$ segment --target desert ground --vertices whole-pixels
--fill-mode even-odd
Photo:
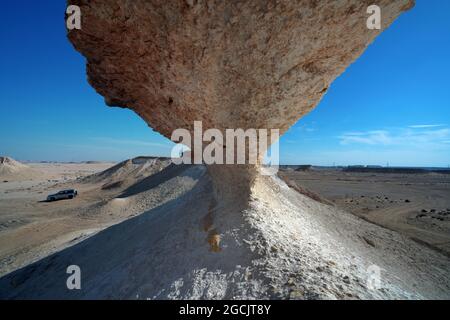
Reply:
[[[175,165],[167,158],[139,157],[119,163],[44,163],[23,165],[7,160],[16,170],[3,166],[0,194],[0,215],[2,227],[0,231],[0,299],[34,298],[85,299],[370,299],[450,299],[450,260],[443,252],[446,246],[424,245],[429,230],[436,230],[425,224],[416,224],[418,241],[412,239],[403,226],[406,222],[402,211],[392,209],[392,215],[398,213],[398,232],[370,222],[371,218],[360,219],[357,204],[353,207],[350,203],[367,198],[364,207],[389,206],[379,198],[382,194],[399,207],[416,203],[415,209],[440,210],[444,203],[428,202],[405,191],[385,177],[377,177],[378,189],[373,181],[353,174],[347,177],[349,187],[342,182],[342,173],[281,171],[279,176],[263,177],[255,185],[249,205],[242,209],[236,199],[220,204],[215,201],[211,179],[205,167],[200,165]],[[83,290],[68,290],[65,286],[67,265],[78,264],[82,270]],[[436,192],[429,185],[420,189],[425,180],[441,187],[449,180],[427,180],[423,177],[402,177],[404,183],[417,183],[417,193],[428,191],[428,197],[435,198]],[[46,194],[68,188],[76,188],[80,195],[74,199],[45,203]],[[368,269],[374,266],[381,269],[381,281],[378,288],[368,288]],[[324,191],[316,195],[317,180],[321,181]],[[325,191],[325,186],[337,193],[334,197]],[[439,221],[441,228],[445,227],[446,219]],[[438,236],[445,237],[445,233],[433,231]],[[384,184],[393,185],[387,190]]]
[[[450,172],[446,174],[433,172],[425,173],[394,173],[370,172],[347,172],[341,169],[317,168],[307,170],[297,170],[287,169],[281,171],[280,175],[315,194],[330,201],[340,208],[350,212],[368,221],[398,232],[407,236],[414,240],[429,246],[450,256]]]
[[[126,161],[117,165],[115,163],[91,161],[80,163],[59,163],[55,162],[22,164],[10,158],[11,165],[4,164],[0,169],[0,276],[14,270],[81,240],[93,233],[135,214],[138,208],[131,208],[127,211],[120,210],[120,204],[112,205],[113,209],[106,211],[105,204],[116,197],[129,186],[168,164],[167,160],[138,158],[131,161]],[[74,199],[51,202],[46,201],[47,195],[52,194],[65,189],[76,189],[80,195]]]

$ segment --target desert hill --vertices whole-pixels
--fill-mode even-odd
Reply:
[[[2,156],[0,159],[0,179],[4,180],[13,181],[26,180],[30,180],[38,178],[42,176],[42,173],[35,169],[27,165],[21,163],[9,157]]]
[[[170,164],[171,162],[169,158],[157,157],[144,157],[142,156],[126,160],[117,164],[114,166],[103,171],[80,179],[81,182],[86,183],[102,183],[102,188],[106,190],[132,185],[136,182],[141,180],[148,176],[161,170]]]

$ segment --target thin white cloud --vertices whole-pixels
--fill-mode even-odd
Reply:
[[[305,132],[309,133],[317,131],[317,129],[315,125],[315,122],[310,122],[312,123],[304,123],[299,125],[295,127],[297,131],[301,132]]]
[[[385,130],[375,130],[363,132],[351,132],[345,133],[338,137],[342,145],[359,144],[387,146],[418,146],[446,144],[450,137],[450,129],[446,128],[431,130],[421,130],[419,131],[408,128],[402,128],[389,131]]]
[[[420,124],[418,125],[412,125],[407,128],[411,128],[416,129],[431,128],[442,127],[446,125],[442,124]]]
[[[442,148],[427,150],[430,152],[417,152],[417,150],[410,148],[395,148],[391,149],[375,148],[368,150],[360,150],[358,149],[326,151],[310,153],[306,153],[298,155],[293,159],[292,163],[299,163],[299,158],[304,163],[310,163],[320,165],[333,165],[333,161],[337,165],[353,165],[357,164],[364,165],[380,165],[385,166],[388,162],[390,166],[404,166],[443,167],[449,166],[448,150]]]
[[[383,145],[387,145],[392,143],[392,137],[388,131],[380,130],[375,131],[361,132],[353,132],[345,133],[340,137],[340,143],[345,145],[348,144],[356,143],[372,145],[382,144]]]
[[[167,148],[171,147],[170,142],[166,143],[160,143],[145,141],[139,140],[123,139],[119,139],[103,137],[95,137],[91,139],[102,143],[109,144],[113,144],[118,145],[116,144],[132,146],[153,147]]]

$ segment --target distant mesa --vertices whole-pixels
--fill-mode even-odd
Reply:
[[[308,171],[312,169],[312,165],[300,165],[294,170],[297,171]]]
[[[9,157],[5,156],[0,156],[0,178],[11,181],[27,180],[31,180],[39,177],[42,175],[39,171]]]
[[[18,171],[22,169],[29,168],[28,166],[21,163],[11,158],[6,156],[2,156],[1,158],[0,156],[0,169],[2,173],[5,172],[14,172]]]
[[[450,174],[450,170],[442,168],[426,168],[404,167],[388,167],[368,165],[369,166],[359,165],[353,165],[342,169],[344,172],[367,173],[379,173],[402,174],[422,174],[431,173]]]

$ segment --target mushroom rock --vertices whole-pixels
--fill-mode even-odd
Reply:
[[[160,193],[169,194],[155,207],[97,233],[55,254],[0,279],[0,298],[51,299],[59,298],[120,299],[377,299],[448,299],[450,266],[448,258],[397,233],[370,223],[338,208],[315,201],[289,187],[276,177],[262,178],[258,165],[216,165],[208,167],[209,177],[202,166],[169,166],[148,184],[140,184],[139,188],[158,185],[136,197],[124,197],[125,203],[136,203],[140,211]],[[132,108],[153,128],[168,137],[178,128],[193,130],[194,121],[202,121],[203,129],[279,129],[282,134],[303,115],[316,106],[331,83],[358,56],[381,31],[366,29],[367,8],[374,0],[301,0],[257,1],[69,0],[70,4],[81,6],[81,30],[69,30],[69,39],[86,58],[89,81],[110,105]],[[382,30],[386,29],[399,14],[413,5],[411,0],[376,0],[381,9]],[[72,264],[82,266],[82,290],[66,290],[67,266]],[[209,175],[215,183],[215,194],[211,192]]]
[[[193,131],[194,121],[202,121],[203,129],[216,128],[223,132],[227,129],[279,129],[281,134],[316,106],[331,84],[367,47],[381,31],[386,29],[401,13],[414,5],[414,0],[379,0],[375,2],[381,9],[381,30],[368,30],[366,23],[369,16],[366,9],[374,2],[357,0],[341,1],[330,0],[216,1],[106,0],[69,0],[68,4],[80,6],[82,19],[81,29],[68,31],[68,36],[75,48],[87,58],[87,70],[89,82],[105,99],[106,105],[131,108],[151,127],[169,139],[175,129],[184,128]],[[243,198],[249,194],[259,172],[259,165],[208,165],[218,195]]]

